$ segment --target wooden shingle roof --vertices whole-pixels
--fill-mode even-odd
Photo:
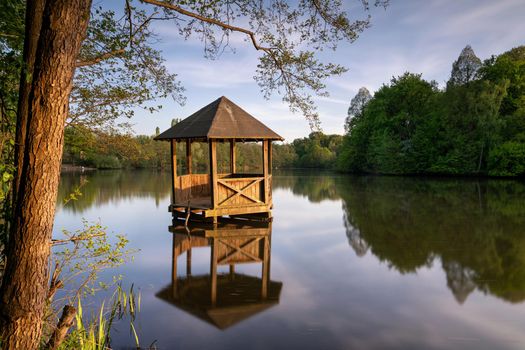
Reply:
[[[250,140],[283,140],[283,138],[227,98],[223,96],[214,101],[162,133],[155,137],[155,140],[188,139],[227,139]]]

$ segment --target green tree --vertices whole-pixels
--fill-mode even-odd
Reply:
[[[481,61],[475,54],[473,50],[470,45],[467,45],[461,52],[457,60],[453,63],[452,68],[451,76],[447,84],[450,85],[462,85],[474,80],[478,78],[478,73],[482,65]]]
[[[426,82],[417,74],[406,73],[400,77],[392,79],[390,85],[385,85],[378,90],[359,116],[352,119],[338,162],[338,168],[345,171],[367,172],[397,174],[402,173],[418,173],[426,171],[429,166],[429,160],[422,156],[435,153],[430,149],[435,146],[431,139],[432,135],[429,131],[427,125],[432,122],[432,112],[435,108],[436,98],[439,94],[435,82]]]
[[[523,132],[525,128],[525,46],[519,46],[508,51],[498,56],[494,56],[490,59],[486,61],[481,71],[482,78],[493,83],[498,83],[502,80],[508,80],[509,84],[506,95],[501,105],[500,114],[503,116],[515,116],[521,118],[521,121],[513,120],[514,123],[518,124],[520,128],[519,132]]]
[[[485,80],[479,80],[463,86],[448,86],[441,103],[442,107],[441,114],[442,132],[438,159],[433,162],[432,171],[439,173],[460,174],[487,174],[487,158],[490,151],[498,139],[502,124],[499,112],[502,101],[505,95],[508,84],[504,80],[497,85]]]
[[[357,117],[361,114],[368,103],[372,98],[372,96],[369,91],[366,87],[361,87],[356,95],[352,99],[347,113],[347,117],[345,120],[345,132],[349,131],[351,127],[351,119]]]

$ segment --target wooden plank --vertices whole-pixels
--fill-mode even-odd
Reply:
[[[230,140],[230,172],[231,174],[235,174],[236,170],[236,151],[235,153],[236,147],[235,140]]]
[[[230,207],[211,209],[204,211],[206,217],[220,216],[227,215],[245,214],[256,213],[266,212],[270,211],[269,205],[264,204],[262,205],[243,205],[235,207]]]

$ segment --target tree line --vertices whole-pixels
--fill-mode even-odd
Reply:
[[[525,46],[516,47],[498,56],[493,56],[483,62],[475,55],[471,47],[467,46],[453,65],[451,76],[444,89],[439,89],[436,81],[425,81],[420,74],[406,73],[391,80],[389,84],[384,85],[371,97],[366,89],[360,91],[352,103],[346,125],[347,133],[344,138],[337,161],[337,169],[345,172],[391,174],[435,174],[458,175],[521,176],[525,174]]]
[[[113,132],[94,130],[84,127],[75,126],[65,128],[65,141],[63,153],[63,164],[101,169],[144,168],[169,169],[171,165],[171,158],[170,143],[155,141],[154,137],[159,133],[158,129],[155,135],[135,135],[131,133]],[[275,168],[323,168],[332,169],[336,164],[337,156],[343,140],[343,135],[326,135],[321,132],[313,132],[307,137],[295,139],[290,143],[274,143],[273,148],[273,164]],[[236,165],[240,172],[262,171],[262,151],[260,143],[237,142]],[[208,144],[199,142],[192,142],[192,168],[200,172],[207,172],[209,164],[208,151]],[[217,152],[219,171],[229,171],[229,145],[219,143]],[[184,172],[185,160],[185,143],[177,143],[177,157],[178,167]]]
[[[273,148],[273,163],[275,168],[318,168],[335,169],[343,172],[389,174],[425,174],[503,176],[525,176],[525,104],[524,100],[525,80],[525,47],[518,47],[482,62],[468,45],[453,64],[451,76],[444,89],[440,89],[435,81],[425,81],[420,74],[406,73],[384,85],[373,95],[363,86],[352,100],[345,123],[345,135],[326,135],[319,131],[313,132],[307,137],[296,139],[289,143],[276,143]],[[170,166],[170,153],[168,143],[153,142],[153,136],[98,132],[77,126],[67,127],[65,135],[64,162],[100,168],[166,168]],[[239,144],[238,168],[260,169],[260,152],[256,144]],[[206,145],[193,144],[194,168],[207,171],[207,151]],[[219,148],[219,160],[228,158],[228,150]],[[184,154],[184,145],[179,145],[178,154]],[[174,118],[172,125],[179,121]]]

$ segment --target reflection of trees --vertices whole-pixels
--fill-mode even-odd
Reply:
[[[317,169],[315,170],[305,170],[307,169],[299,171],[283,170],[278,171],[273,175],[277,175],[273,179],[273,189],[290,189],[293,194],[307,197],[309,201],[316,203],[326,200],[336,200],[340,198],[337,192],[337,188],[335,185],[337,178],[331,173]],[[307,176],[309,175],[316,175],[314,176]]]
[[[463,304],[467,297],[476,287],[475,281],[474,281],[476,273],[472,270],[468,268],[462,267],[459,263],[455,262],[443,262],[443,268],[446,272],[447,280],[447,285],[452,292],[458,303]]]
[[[348,242],[353,249],[357,256],[361,257],[365,255],[369,248],[368,243],[362,238],[359,230],[352,224],[351,219],[348,215],[348,211],[344,202],[343,205],[343,222],[346,230],[346,234],[348,238]]]
[[[289,188],[296,194],[307,196],[313,203],[326,199],[343,199],[343,219],[350,245],[358,256],[363,256],[369,250],[380,260],[402,273],[415,273],[419,268],[440,262],[447,279],[447,285],[459,303],[463,303],[471,292],[476,289],[496,296],[510,302],[525,302],[525,214],[525,183],[517,181],[497,180],[429,179],[403,177],[345,176],[332,176],[326,173],[319,176],[295,176],[289,174],[275,179],[276,187]]]
[[[87,180],[80,189],[82,196],[77,200],[69,201],[67,205],[63,206],[63,210],[75,212],[82,212],[93,206],[97,206],[118,200],[134,198],[154,198],[157,206],[159,205],[160,201],[170,195],[170,173],[164,172],[145,170],[143,171],[102,171],[90,172],[81,174],[77,173],[65,173],[61,175],[58,197],[58,204],[62,205],[63,199],[69,196],[82,183]]]
[[[355,237],[365,241],[374,255],[402,273],[411,273],[423,266],[429,266],[438,257],[447,276],[447,284],[458,302],[462,303],[475,288],[485,293],[489,293],[511,302],[525,301],[525,216],[522,210],[525,187],[523,183],[507,181],[428,180],[409,178],[371,178],[352,178],[339,189],[344,205],[346,227],[350,229],[347,234],[354,248]],[[362,255],[362,243],[355,250],[357,255]]]

